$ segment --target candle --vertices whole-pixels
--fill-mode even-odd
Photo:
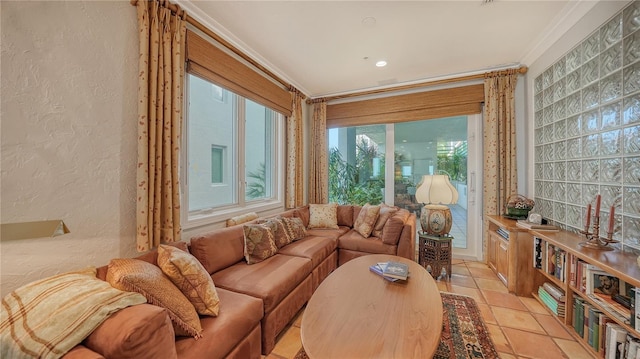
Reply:
[[[590,226],[591,210],[591,205],[590,202],[587,206],[586,211],[586,219],[585,230],[589,231],[588,230]]]
[[[614,216],[615,210],[614,206],[611,206],[610,210],[609,223],[608,233],[613,233],[614,226],[615,220]]]
[[[596,197],[595,211],[595,215],[596,217],[600,217],[599,213],[600,213],[601,196],[599,193]]]

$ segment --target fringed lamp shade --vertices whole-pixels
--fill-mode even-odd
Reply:
[[[458,193],[454,186],[451,184],[447,175],[424,175],[420,183],[417,188],[415,196],[418,202],[425,204],[421,212],[420,221],[423,231],[428,234],[440,236],[448,234],[451,230],[452,220],[450,209],[446,206],[441,204],[453,204],[457,203],[458,197]]]

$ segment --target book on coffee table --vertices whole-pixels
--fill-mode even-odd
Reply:
[[[383,275],[391,278],[395,278],[401,280],[406,280],[408,276],[409,271],[408,270],[408,265],[403,263],[397,262],[389,261],[383,270]]]
[[[400,279],[388,277],[383,274],[383,270],[387,263],[388,262],[380,262],[369,267],[370,271],[371,271],[379,275],[385,279],[392,282],[398,281]]]

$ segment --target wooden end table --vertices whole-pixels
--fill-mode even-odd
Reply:
[[[445,268],[447,277],[451,279],[452,263],[452,236],[432,236],[421,231],[418,233],[419,237],[419,248],[418,261],[424,268],[431,267],[431,275],[435,278],[440,277],[442,269]]]

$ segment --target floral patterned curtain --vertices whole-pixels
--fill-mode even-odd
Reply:
[[[292,96],[292,115],[287,118],[286,148],[287,154],[285,191],[285,208],[295,208],[303,205],[303,156],[302,139],[303,135],[302,120],[302,101],[304,96],[298,91],[292,88],[290,92]]]
[[[328,203],[328,152],[326,122],[326,103],[325,99],[314,100],[311,133],[310,165],[309,176],[309,203],[320,204]]]
[[[182,121],[186,23],[182,17],[186,15],[178,8],[177,14],[172,14],[168,1],[148,0],[139,0],[136,5],[139,29],[139,51],[138,120],[137,208],[136,216],[137,224],[137,251],[146,251],[164,242],[180,241],[181,233],[180,219],[179,156],[181,137]]]
[[[485,216],[505,213],[505,206],[510,196],[517,193],[516,142],[515,119],[515,90],[518,73],[518,69],[486,73],[484,82],[485,100],[483,129],[484,133],[483,204],[483,215],[485,219],[485,229],[488,224]],[[485,254],[486,250],[487,238],[484,238]]]

